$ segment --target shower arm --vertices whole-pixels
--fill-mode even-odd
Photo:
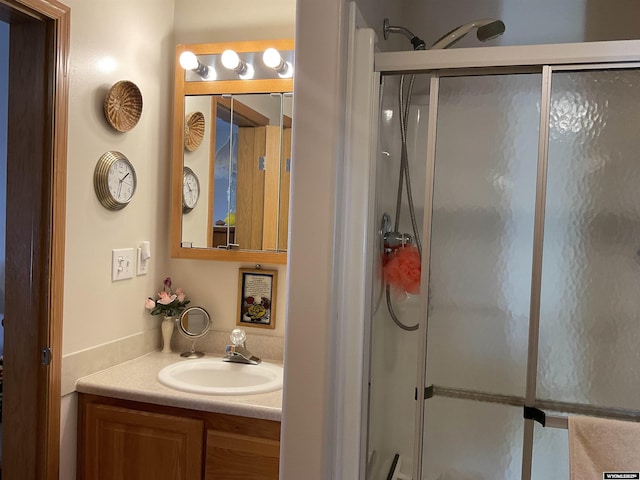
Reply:
[[[423,40],[416,36],[410,31],[406,28],[401,26],[394,26],[390,25],[388,18],[385,18],[383,24],[383,35],[385,40],[387,40],[390,33],[398,33],[404,35],[412,44],[415,50],[426,50],[426,44]]]

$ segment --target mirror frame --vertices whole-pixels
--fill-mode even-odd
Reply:
[[[205,336],[210,330],[212,325],[212,321],[210,315],[203,307],[195,306],[189,306],[178,316],[177,327],[180,334],[191,342],[191,347],[189,351],[183,352],[179,356],[190,359],[199,358],[203,357],[205,354],[195,349],[195,341]],[[198,334],[192,334],[185,328],[183,322],[185,317],[192,311],[199,311],[203,313],[206,319],[207,323],[203,331]]]
[[[170,241],[172,258],[212,260],[247,262],[258,264],[287,264],[287,253],[249,250],[219,249],[208,247],[182,247],[182,185],[184,156],[184,121],[185,95],[211,95],[265,93],[284,93],[293,92],[293,78],[277,79],[199,81],[185,81],[185,69],[180,66],[179,57],[185,51],[190,51],[197,55],[221,54],[225,49],[232,49],[238,52],[260,52],[271,46],[280,50],[294,50],[294,39],[252,41],[199,44],[180,44],[176,46],[175,58],[174,105],[173,118],[171,184],[171,232]]]
[[[190,306],[183,311],[178,318],[177,326],[180,333],[186,338],[190,340],[198,339],[204,337],[208,333],[211,328],[212,321],[210,316],[208,312],[202,307],[198,306]],[[207,324],[202,332],[198,334],[194,334],[188,331],[184,328],[183,321],[184,317],[193,311],[198,311],[202,312],[207,320]]]

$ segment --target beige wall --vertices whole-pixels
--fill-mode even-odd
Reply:
[[[108,1],[104,0],[65,0],[71,8],[71,33],[66,245],[63,344],[63,356],[157,328],[157,317],[151,317],[143,307],[143,300],[158,289],[167,273],[168,231],[168,186],[171,70],[170,63],[173,46],[173,0]],[[131,204],[119,212],[106,211],[97,200],[93,185],[93,171],[100,156],[108,150],[118,150],[128,157],[136,169],[138,181],[137,191]],[[128,133],[118,133],[107,124],[101,108],[106,92],[113,83],[125,79],[134,81],[143,94],[143,111],[139,123]],[[111,282],[111,249],[137,247],[141,240],[150,240],[152,254],[148,275],[118,282]],[[75,479],[75,395],[67,395],[62,402],[61,479]]]
[[[296,4],[295,0],[244,0],[240,2],[229,2],[225,0],[175,0],[175,39],[177,44],[269,39],[282,38],[293,38],[295,31],[295,12]]]
[[[68,357],[102,345],[145,334],[158,328],[160,322],[143,308],[144,299],[158,290],[165,276],[172,276],[174,283],[186,289],[194,304],[202,305],[210,311],[216,329],[231,330],[235,324],[238,268],[243,264],[169,259],[169,187],[171,100],[174,48],[177,41],[185,43],[248,39],[293,37],[295,2],[291,0],[272,2],[266,10],[263,2],[244,2],[244,8],[229,8],[228,2],[165,0],[64,0],[71,8],[71,38],[67,214],[63,346],[63,355]],[[108,150],[121,151],[131,160],[137,171],[138,187],[133,202],[120,212],[108,212],[98,203],[93,188],[93,170],[100,156]],[[137,126],[127,133],[118,133],[107,124],[101,107],[107,90],[115,82],[123,79],[134,81],[142,91],[144,104],[142,116]],[[111,282],[111,249],[137,247],[141,240],[151,240],[151,257],[148,275],[118,282]],[[62,398],[61,453],[60,479],[75,479],[75,393]],[[280,280],[278,296],[277,329],[268,334],[284,336],[286,268],[279,266]]]
[[[64,355],[156,327],[158,322],[143,309],[143,300],[158,289],[166,275],[169,220],[168,216],[169,120],[171,77],[170,62],[173,45],[172,30],[173,0],[108,1],[102,0],[66,0],[72,11],[71,36],[68,174],[63,347]],[[98,201],[93,188],[93,171],[100,156],[108,150],[117,150],[126,155],[137,170],[138,186],[133,201],[120,212],[107,211]],[[108,126],[101,107],[107,90],[115,82],[123,79],[132,80],[142,91],[144,107],[139,123],[127,133],[120,133]],[[150,240],[152,256],[148,275],[117,282],[111,282],[111,249],[137,247],[141,240]]]

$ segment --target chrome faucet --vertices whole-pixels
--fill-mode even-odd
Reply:
[[[246,334],[243,329],[234,329],[231,333],[230,338],[233,345],[227,345],[225,349],[225,355],[222,361],[255,365],[260,363],[261,359],[251,354],[245,346]]]

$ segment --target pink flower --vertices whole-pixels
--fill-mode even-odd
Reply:
[[[172,295],[167,294],[169,293],[162,291],[164,292],[159,292],[158,295],[159,298],[157,302],[160,304],[164,305],[168,305],[174,301],[177,297],[178,296],[174,294]]]
[[[186,298],[186,294],[182,288],[178,288],[175,291],[176,296],[177,294],[177,298],[180,303],[184,302]]]
[[[150,297],[145,301],[145,308],[149,310],[151,315],[177,316],[181,314],[190,302],[187,298],[186,294],[182,288],[176,288],[174,292],[172,289],[172,281],[171,277],[166,277],[163,282],[162,289],[157,293],[157,297],[154,301],[154,298]]]

